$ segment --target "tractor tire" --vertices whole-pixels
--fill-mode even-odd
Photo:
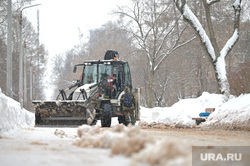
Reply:
[[[109,104],[104,104],[103,106],[103,110],[101,120],[101,126],[104,127],[110,127],[111,125],[112,110],[111,105]]]

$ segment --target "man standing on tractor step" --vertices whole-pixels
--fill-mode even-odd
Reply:
[[[129,125],[131,123],[133,125],[135,125],[136,120],[135,119],[135,99],[133,93],[130,93],[130,90],[127,86],[124,91],[126,93],[122,95],[121,100],[121,104],[122,108],[125,118],[125,122],[126,124],[124,125]]]

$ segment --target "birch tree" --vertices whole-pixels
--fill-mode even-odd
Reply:
[[[155,81],[155,75],[158,71],[161,65],[172,52],[189,42],[193,40],[193,38],[187,41],[181,43],[180,40],[181,36],[186,28],[186,24],[179,25],[179,20],[180,16],[175,12],[174,4],[170,1],[154,0],[132,0],[132,7],[124,6],[126,7],[120,7],[116,13],[127,20],[129,24],[125,27],[132,36],[134,38],[135,44],[138,48],[144,52],[144,56],[146,57],[148,69],[147,74],[147,104],[149,108],[153,107],[154,91],[153,87]],[[166,79],[163,84],[164,86]]]
[[[218,44],[216,40],[215,33],[213,26],[211,12],[211,6],[216,4],[217,3],[221,1],[219,0],[202,0],[203,2],[204,7],[206,16],[207,28],[209,33],[209,37],[200,22],[194,14],[190,9],[186,1],[187,0],[174,0],[176,6],[183,16],[186,21],[190,24],[197,33],[198,36],[207,53],[210,57],[213,63],[213,65],[216,71],[217,81],[218,85],[220,89],[220,92],[226,96],[226,99],[228,99],[230,92],[229,84],[227,76],[225,59],[236,43],[239,37],[239,28],[240,18],[241,4],[241,0],[237,0],[233,3],[234,13],[234,29],[233,33],[224,46],[220,51],[219,48]]]

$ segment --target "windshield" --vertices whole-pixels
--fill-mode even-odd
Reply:
[[[108,79],[106,78],[110,76],[111,76],[111,72],[112,70],[111,65],[105,64],[99,64],[99,74],[98,79],[99,81],[104,80]]]
[[[90,65],[86,65],[84,69],[83,78],[83,84],[97,83],[97,64],[92,64]]]

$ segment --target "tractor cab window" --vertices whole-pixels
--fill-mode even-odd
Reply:
[[[107,63],[103,64],[99,64],[99,73],[98,78],[99,82],[102,81],[104,81],[104,84],[106,84],[105,95],[106,98],[111,98],[111,86],[113,79],[111,78],[113,74],[112,73],[112,67],[110,63],[105,64]]]
[[[91,65],[86,64],[84,69],[83,78],[83,84],[97,83],[97,64],[89,64]]]
[[[121,91],[122,87],[121,88],[122,84],[122,65],[116,65],[118,66],[113,66],[113,71],[112,72],[114,76],[115,74],[115,81],[116,89],[117,93],[119,91]]]
[[[124,84],[125,82],[125,87],[129,87],[131,90],[132,85],[131,76],[129,67],[127,63],[125,64],[124,65],[124,73],[125,77]]]
[[[98,79],[99,83],[101,81],[106,81],[109,76],[111,76],[112,68],[113,67],[109,64],[99,64],[99,70],[98,74],[99,72]]]

